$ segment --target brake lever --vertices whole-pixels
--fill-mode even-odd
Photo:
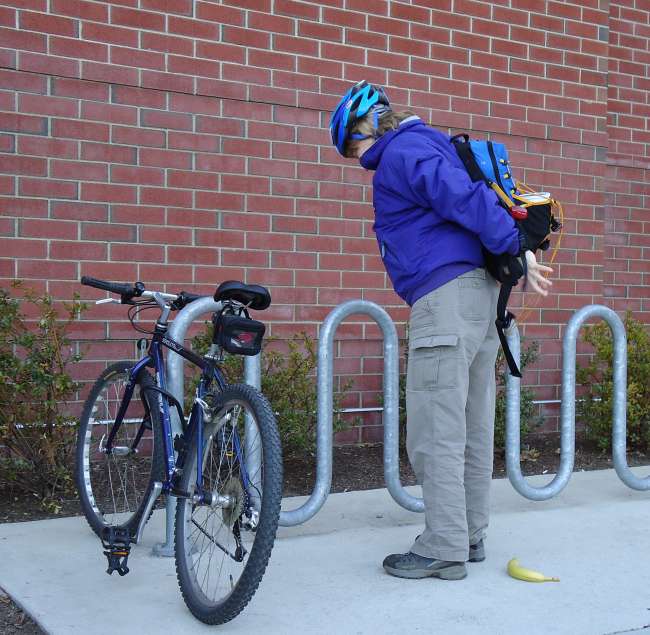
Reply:
[[[97,305],[111,303],[121,304],[120,300],[118,300],[114,298],[104,298],[99,300],[98,300],[94,303]]]

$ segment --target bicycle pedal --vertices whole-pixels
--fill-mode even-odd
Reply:
[[[108,562],[108,569],[105,571],[110,575],[116,570],[121,577],[130,572],[127,563],[130,552],[131,536],[127,529],[110,526],[103,529],[101,539],[104,554],[107,558]]]

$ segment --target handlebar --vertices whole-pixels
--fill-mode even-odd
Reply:
[[[141,296],[145,289],[144,284],[139,281],[132,285],[127,283],[116,283],[93,278],[84,275],[81,279],[81,285],[88,286],[118,294],[122,296],[127,296],[131,298]]]
[[[134,284],[124,283],[117,283],[93,278],[84,275],[81,279],[81,284],[121,295],[121,304],[133,304],[133,298],[138,297],[159,297],[171,301],[170,306],[171,310],[180,310],[193,301],[206,296],[182,291],[178,294],[173,294],[158,292],[147,291],[143,282],[135,282]]]

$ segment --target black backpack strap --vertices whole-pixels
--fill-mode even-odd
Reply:
[[[507,305],[512,289],[514,285],[510,283],[502,283],[499,294],[497,305],[497,317],[495,323],[500,342],[504,353],[505,358],[512,376],[520,378],[522,377],[521,373],[514,359],[506,338],[504,330],[510,327],[515,315],[507,310]]]
[[[504,355],[512,376],[520,378],[522,377],[521,373],[513,357],[505,335],[504,330],[510,327],[512,321],[516,316],[507,310],[507,306],[513,287],[517,285],[519,278],[523,276],[523,287],[525,291],[527,280],[527,264],[524,252],[519,258],[509,257],[509,265],[507,269],[510,275],[500,276],[501,284],[497,304],[497,315],[495,323],[497,331]],[[514,271],[518,260],[520,266],[518,271]]]

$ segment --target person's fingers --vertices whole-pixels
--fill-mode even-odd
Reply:
[[[529,280],[530,285],[535,292],[545,297],[548,295],[548,291],[540,286],[534,279],[530,279],[532,280]]]
[[[537,264],[536,267],[536,269],[551,274],[549,273],[553,273],[553,269],[550,267],[539,264]]]

